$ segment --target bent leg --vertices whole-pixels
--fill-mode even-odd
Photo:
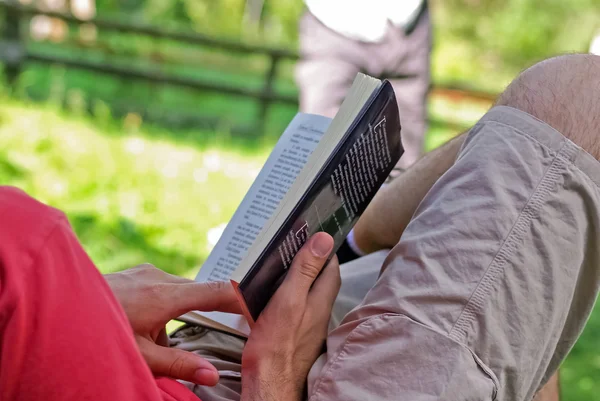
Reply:
[[[164,384],[182,400],[194,396],[179,384],[160,379],[157,384],[139,352],[126,316],[105,281],[82,249],[63,214],[36,201],[14,188],[0,187],[0,387],[3,399],[16,401],[33,400],[160,400],[164,398],[159,387]]]
[[[464,134],[453,139],[441,147],[426,154],[415,164],[403,174],[396,178],[387,186],[379,190],[358,221],[354,228],[354,239],[358,247],[364,252],[369,253],[384,249],[391,249],[397,244],[420,203],[437,180],[452,166],[463,143],[465,136]]]
[[[491,110],[470,132],[455,163],[431,188],[385,263],[386,270],[360,306],[349,314],[328,339],[328,353],[311,370],[310,395],[312,400],[347,399],[467,400],[473,399],[528,400],[553,373],[579,335],[592,308],[600,281],[598,248],[599,244],[600,168],[596,146],[600,135],[593,121],[600,112],[597,95],[590,89],[598,86],[600,64],[586,56],[569,56],[540,63],[517,79],[499,100],[502,105]]]

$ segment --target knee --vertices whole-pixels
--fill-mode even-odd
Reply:
[[[512,82],[500,96],[496,104],[510,106],[524,111],[545,122],[557,130],[600,160],[600,56],[585,54],[574,54],[552,58],[541,62],[526,70]]]

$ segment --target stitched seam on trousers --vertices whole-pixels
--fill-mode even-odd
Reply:
[[[496,124],[509,129],[514,132],[527,138],[533,141],[537,144],[541,146],[549,152],[553,158],[558,155],[565,145],[565,143],[568,139],[564,137],[561,147],[557,150],[550,147],[539,140],[536,137],[529,134],[517,127],[512,126],[503,122],[495,120],[488,120],[483,124],[488,124],[492,125]]]
[[[353,329],[344,341],[344,343],[340,350],[334,357],[331,362],[329,367],[321,373],[315,384],[315,389],[308,401],[316,401],[318,396],[322,393],[323,383],[326,376],[330,376],[333,369],[338,366],[341,361],[348,353],[348,346],[354,338],[361,336],[365,336],[365,334],[359,333],[359,330],[369,326],[373,326],[373,322],[378,321],[383,321],[390,325],[392,318],[398,318],[405,319],[415,324],[433,332],[441,336],[448,338],[459,346],[468,351],[476,364],[492,382],[493,386],[492,401],[496,401],[499,387],[499,381],[492,370],[481,360],[473,350],[464,344],[455,340],[444,333],[417,321],[406,315],[395,313],[385,313],[370,318]]]
[[[600,189],[600,183],[596,182],[597,178],[591,176],[579,166],[576,164],[576,160],[573,160],[567,159],[568,162],[570,162],[570,166],[582,174],[598,189]],[[588,153],[583,149],[579,149],[577,144],[573,143],[574,148],[575,146],[574,152],[578,153],[578,157],[582,154],[579,152],[584,152]]]
[[[494,391],[492,395],[492,401],[496,401],[498,393],[498,389],[500,388],[500,383],[498,379],[495,374],[490,367],[487,366],[471,348],[459,342],[456,342],[468,349],[478,366],[489,376],[494,384]]]
[[[466,343],[469,326],[483,308],[486,300],[492,291],[498,278],[504,270],[504,267],[516,249],[526,232],[528,224],[536,215],[544,200],[554,185],[560,174],[560,169],[564,168],[564,158],[559,157],[568,142],[565,142],[553,159],[551,164],[541,179],[534,192],[522,210],[504,242],[487,269],[464,309],[449,333],[450,338],[458,342]],[[572,151],[571,147],[567,147],[567,151]]]
[[[568,138],[564,136],[564,142],[563,147],[568,145],[570,152],[564,152],[573,154],[566,157],[560,154],[557,154],[557,151],[551,148],[534,137],[518,128],[497,120],[491,119],[484,122],[478,122],[473,128],[480,124],[484,125],[488,123],[491,123],[499,125],[512,129],[516,133],[526,137],[530,139],[549,151],[552,157],[557,157],[568,163],[574,168],[586,176],[596,187],[600,189],[600,185],[593,176],[592,178],[588,173],[584,171],[576,164],[576,160],[582,152],[589,155],[593,158],[591,154]],[[554,128],[550,127],[557,132]]]
[[[544,144],[540,143],[540,145],[544,147],[551,152],[553,159],[550,167],[548,167],[542,176],[532,194],[519,214],[516,221],[511,228],[499,249],[485,271],[482,278],[477,285],[477,286],[469,298],[465,306],[454,324],[447,334],[451,337],[456,335],[454,333],[459,327],[465,328],[469,326],[463,324],[463,315],[474,299],[480,287],[490,272],[496,260],[510,237],[514,229],[526,208],[530,203],[537,192],[546,175],[556,161],[558,154],[550,149],[546,148]],[[537,143],[539,143],[538,141],[523,132],[517,131],[517,133],[532,139]],[[460,342],[460,338],[456,337],[455,339]]]
[[[344,356],[348,353],[347,348],[351,340],[359,336],[359,329],[368,326],[372,326],[374,320],[383,318],[381,316],[376,316],[378,317],[371,318],[360,324],[352,330],[352,331],[346,338],[343,345],[340,349],[335,355],[330,362],[326,362],[329,366],[326,370],[320,373],[320,376],[314,386],[315,388],[313,394],[309,397],[309,401],[317,398],[321,392],[323,386],[323,382],[326,376],[330,375],[330,373],[340,362],[343,356]]]

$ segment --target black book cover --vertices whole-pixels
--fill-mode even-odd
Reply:
[[[393,90],[389,82],[384,81],[381,86],[373,95],[351,126],[294,210],[238,286],[238,290],[243,298],[253,321],[257,319],[280,284],[291,264],[293,257],[312,234],[323,230],[334,237],[335,244],[332,255],[337,251],[356,222],[404,152],[400,138],[400,122],[397,104]]]

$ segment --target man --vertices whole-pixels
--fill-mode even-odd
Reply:
[[[341,267],[342,287],[334,304],[340,273],[335,259],[319,274],[332,248],[332,239],[322,232],[313,236],[297,255],[285,280],[258,320],[240,358],[242,340],[201,328],[185,328],[173,336],[174,348],[165,348],[164,322],[191,309],[236,311],[236,304],[229,286],[200,284],[172,277],[146,266],[101,278],[76,242],[63,217],[23,195],[3,189],[0,201],[0,334],[0,387],[6,400],[54,399],[194,399],[191,392],[168,378],[153,379],[151,374],[182,379],[203,401],[235,399],[299,401],[306,396],[311,400],[530,400],[554,372],[580,334],[597,296],[600,280],[600,187],[599,108],[600,56],[572,55],[546,60],[525,71],[505,90],[494,107],[468,132],[426,156],[376,196],[355,228],[355,243],[370,255]],[[357,307],[351,296],[372,285]],[[326,335],[330,310],[335,328]],[[321,354],[322,339],[326,337],[327,350]]]
[[[307,11],[300,23],[299,34],[301,59],[297,65],[296,79],[300,92],[300,111],[333,117],[341,104],[357,73],[362,72],[378,78],[388,78],[392,84],[398,101],[402,123],[402,137],[405,153],[392,174],[392,178],[414,163],[422,154],[426,124],[426,98],[430,82],[431,28],[426,0],[386,0],[364,1],[330,0],[305,0]]]

